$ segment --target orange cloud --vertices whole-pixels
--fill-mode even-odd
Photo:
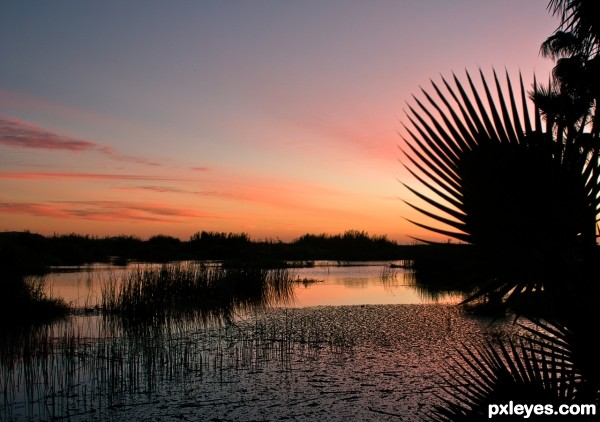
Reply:
[[[232,199],[249,200],[249,197],[241,194],[232,193],[213,190],[214,191],[198,191],[185,189],[169,186],[162,186],[146,185],[144,186],[120,186],[114,187],[114,189],[131,191],[140,190],[161,193],[167,193],[188,194],[209,197],[216,197],[228,199]]]
[[[163,181],[196,181],[193,179],[189,179],[173,177],[146,175],[116,174],[90,173],[55,172],[54,172],[0,172],[0,179],[42,180],[45,179],[87,179],[110,180],[125,180],[148,181],[154,181],[158,180]]]
[[[165,193],[176,193],[195,194],[199,192],[191,191],[174,187],[164,186],[118,186],[113,189],[132,191],[138,190],[153,191],[151,192]]]
[[[223,218],[212,214],[186,209],[170,207],[149,203],[140,203],[116,201],[50,201],[46,202],[0,202],[0,213],[7,214],[24,214],[36,216],[56,218],[77,218],[89,220],[107,221],[150,222],[175,223],[187,218],[212,219]]]

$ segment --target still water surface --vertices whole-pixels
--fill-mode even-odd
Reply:
[[[379,261],[339,263],[335,261],[316,261],[312,267],[291,269],[292,273],[301,279],[311,279],[317,281],[312,283],[298,283],[294,290],[293,301],[275,305],[281,307],[296,307],[358,305],[397,304],[423,304],[435,302],[431,298],[409,285],[410,273],[402,268],[390,268],[390,265],[398,265],[393,261]],[[111,281],[119,279],[123,274],[143,266],[157,266],[161,264],[131,264],[126,267],[119,267],[102,264],[94,264],[78,267],[56,267],[53,272],[46,276],[48,287],[52,295],[62,298],[75,307],[93,307],[100,302],[102,286]],[[441,301],[447,303],[457,302],[458,298],[448,297]]]
[[[409,286],[411,277],[404,270],[390,267],[390,262],[365,262],[348,265],[322,261],[312,267],[292,269],[299,279],[314,279],[318,282],[295,284],[293,300],[268,309],[252,310],[223,325],[203,325],[197,321],[182,321],[161,325],[130,325],[103,318],[95,313],[76,316],[28,335],[0,354],[0,420],[12,421],[59,420],[97,421],[112,420],[416,420],[427,416],[443,394],[440,377],[456,345],[509,334],[515,328],[505,321],[497,321],[465,315],[453,304],[458,298],[448,298],[436,303]],[[137,268],[135,264],[127,267],[99,265],[57,269],[46,278],[52,294],[63,298],[75,307],[92,307],[99,303],[102,286]]]

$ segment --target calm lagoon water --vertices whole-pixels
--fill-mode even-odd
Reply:
[[[95,315],[74,317],[26,336],[13,346],[23,354],[3,352],[0,375],[0,419],[9,421],[53,419],[90,421],[113,420],[374,420],[416,420],[427,415],[439,400],[441,375],[456,346],[492,337],[510,335],[515,331],[510,323],[465,315],[454,305],[456,298],[438,304],[410,288],[406,274],[400,269],[389,269],[389,262],[374,262],[340,266],[332,262],[319,262],[313,267],[292,270],[298,277],[320,280],[314,283],[296,285],[293,301],[270,308],[239,313],[238,318],[224,325],[206,325],[191,320],[152,326],[127,326]],[[93,306],[98,300],[102,284],[131,269],[95,265],[47,276],[53,292],[78,306]]]
[[[409,285],[409,272],[400,268],[390,268],[390,264],[400,264],[393,261],[345,262],[330,261],[316,261],[312,267],[291,269],[292,273],[302,279],[312,279],[318,282],[306,284],[299,283],[294,290],[293,302],[277,304],[274,306],[291,307],[298,307],[385,304],[409,304],[432,303],[436,301]],[[126,267],[117,267],[104,264],[95,264],[87,266],[55,268],[53,273],[46,276],[48,286],[52,295],[60,297],[77,307],[91,307],[100,302],[102,285],[118,278],[121,274],[134,270],[141,265],[160,266],[160,264],[131,264]],[[443,303],[456,302],[457,298],[444,298]]]

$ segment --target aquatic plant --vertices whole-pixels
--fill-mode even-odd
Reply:
[[[345,336],[343,327],[332,325],[330,319],[313,317],[297,310],[276,310],[268,316],[254,314],[232,324],[203,326],[190,319],[173,319],[167,324],[123,324],[121,319],[91,318],[92,334],[82,331],[75,319],[20,332],[0,343],[0,420],[33,420],[78,419],[113,419],[121,408],[155,402],[153,394],[167,383],[169,391],[185,391],[191,386],[204,382],[211,384],[227,383],[237,378],[241,372],[261,371],[273,366],[277,372],[290,372],[293,364],[304,359],[315,359],[323,349],[336,355],[351,350],[353,340]]]
[[[64,317],[69,311],[68,307],[62,300],[53,297],[47,289],[46,280],[43,276],[32,276],[31,274],[40,272],[43,267],[36,256],[30,256],[22,244],[39,245],[40,237],[28,233],[20,235],[12,233],[6,233],[0,237],[0,267],[3,271],[0,275],[0,283],[2,290],[0,297],[0,330],[7,328],[13,328],[19,324],[26,325]],[[21,243],[13,244],[14,237],[20,239]]]
[[[17,274],[6,274],[3,278],[3,292],[0,298],[0,330],[4,328],[14,328],[15,325],[26,325],[34,323],[42,323],[65,317],[70,311],[68,306],[62,299],[53,297],[47,290],[46,279],[42,276],[30,277]]]
[[[204,315],[208,319],[227,321],[231,319],[234,311],[266,306],[276,300],[284,301],[291,300],[295,278],[287,268],[268,269],[255,267],[232,268],[198,262],[164,264],[160,267],[144,266],[125,274],[120,279],[114,279],[102,289],[101,308],[105,314],[113,315],[117,314],[131,321],[158,321],[188,314]]]

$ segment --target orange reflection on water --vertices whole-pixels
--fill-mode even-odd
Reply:
[[[328,306],[389,304],[412,304],[435,303],[435,301],[409,286],[407,274],[402,268],[392,273],[383,271],[390,264],[386,262],[369,262],[343,266],[327,266],[296,270],[296,274],[301,278],[315,278],[317,282],[304,285],[300,284],[295,290],[295,301],[287,306],[294,307]],[[455,298],[448,297],[437,302],[451,303],[457,302]]]

